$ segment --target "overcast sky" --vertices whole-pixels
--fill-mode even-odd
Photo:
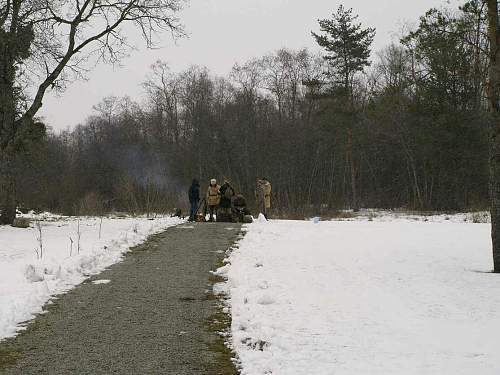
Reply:
[[[162,48],[155,50],[140,49],[122,62],[121,67],[101,66],[94,69],[86,82],[75,82],[63,93],[57,96],[49,94],[44,101],[44,107],[41,113],[48,125],[57,130],[74,127],[92,113],[92,107],[107,96],[128,96],[140,101],[143,93],[141,85],[152,63],[159,59],[168,62],[174,71],[180,71],[192,65],[207,66],[214,74],[223,75],[228,73],[235,62],[241,62],[253,57],[257,57],[283,47],[294,49],[306,47],[314,51],[318,49],[310,35],[311,30],[317,31],[317,18],[327,18],[342,3],[347,7],[352,7],[359,16],[364,26],[376,27],[377,32],[373,50],[379,50],[392,41],[400,31],[405,22],[416,23],[420,15],[430,8],[449,4],[456,8],[461,1],[457,0],[352,0],[348,1],[334,0],[191,0],[187,7],[180,15],[190,37],[174,43],[167,34],[162,42]]]

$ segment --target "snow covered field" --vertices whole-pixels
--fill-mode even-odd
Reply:
[[[168,227],[184,222],[180,219],[162,217],[151,220],[144,218],[103,218],[100,237],[99,239],[100,223],[99,218],[83,218],[79,221],[80,233],[80,249],[78,253],[78,220],[74,218],[59,218],[48,215],[42,215],[40,223],[42,227],[43,259],[39,259],[39,243],[36,239],[39,235],[37,228],[21,229],[5,226],[0,227],[0,339],[14,335],[19,327],[18,324],[33,318],[35,314],[42,312],[43,305],[54,295],[66,291],[85,280],[88,276],[99,273],[107,267],[121,260],[123,255],[131,247],[145,241],[149,235],[162,231]]]
[[[488,273],[492,268],[489,224],[464,223],[463,217],[435,217],[428,221],[384,216],[373,220],[314,222],[310,221],[283,221],[257,222],[247,226],[248,233],[228,258],[229,264],[217,272],[228,277],[225,287],[229,295],[232,312],[232,339],[245,375],[270,374],[277,375],[334,374],[463,375],[467,374],[496,375],[500,373],[500,358],[498,354],[498,338],[500,334],[500,276]]]

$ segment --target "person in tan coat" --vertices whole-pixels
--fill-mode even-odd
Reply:
[[[272,187],[270,182],[265,178],[257,179],[256,196],[259,208],[266,218],[268,218],[269,211],[271,207],[271,197]]]
[[[209,221],[214,221],[214,214],[217,215],[217,209],[220,202],[221,197],[220,192],[220,187],[217,183],[216,179],[211,179],[210,184],[207,190],[206,197],[206,202],[208,207],[209,213],[210,214]]]

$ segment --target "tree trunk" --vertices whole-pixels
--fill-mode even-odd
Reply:
[[[490,49],[489,58],[490,62],[488,91],[489,107],[492,117],[490,136],[490,194],[491,230],[494,266],[494,272],[500,273],[500,108],[499,104],[500,92],[500,38],[498,14],[498,5],[497,0],[488,0],[488,32],[490,43]]]
[[[0,157],[1,161],[0,168],[0,208],[1,212],[0,217],[0,225],[12,224],[16,216],[16,206],[15,183],[15,178],[12,172],[12,162],[5,154]]]
[[[352,197],[352,208],[355,212],[359,211],[359,206],[358,202],[357,189],[356,173],[355,164],[353,156],[353,142],[352,129],[349,128],[347,131],[348,138],[347,147],[347,152],[349,161],[351,181]]]
[[[492,227],[491,229],[494,265],[494,272],[500,273],[500,126],[498,116],[493,126],[491,143],[490,150],[491,154],[490,159],[490,196],[491,206],[490,210],[491,216],[491,223]]]
[[[13,171],[12,145],[15,135],[15,104],[13,82],[13,68],[7,52],[5,55],[0,57],[0,225],[12,224],[15,218],[16,212],[15,181],[15,177]]]

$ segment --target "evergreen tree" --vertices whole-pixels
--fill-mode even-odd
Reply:
[[[339,87],[343,90],[341,95],[344,99],[346,112],[347,132],[346,157],[349,161],[352,197],[352,207],[356,212],[359,208],[357,188],[357,175],[353,149],[353,129],[355,113],[354,109],[353,86],[355,75],[370,65],[370,48],[375,35],[375,28],[369,28],[363,29],[360,23],[356,23],[358,16],[353,14],[351,9],[346,10],[341,4],[336,13],[332,14],[332,19],[318,20],[322,34],[311,33],[316,41],[326,52],[325,58],[329,66],[328,78],[332,81],[335,89]]]
[[[332,70],[329,75],[334,79],[336,84],[341,84],[348,95],[352,94],[352,86],[354,77],[358,72],[362,72],[364,68],[370,66],[370,48],[375,35],[375,28],[369,28],[363,29],[360,23],[355,23],[358,17],[352,14],[352,9],[346,10],[341,4],[336,13],[332,14],[332,19],[328,19],[318,20],[322,34],[311,33],[316,41],[327,53],[324,57],[328,62]]]

